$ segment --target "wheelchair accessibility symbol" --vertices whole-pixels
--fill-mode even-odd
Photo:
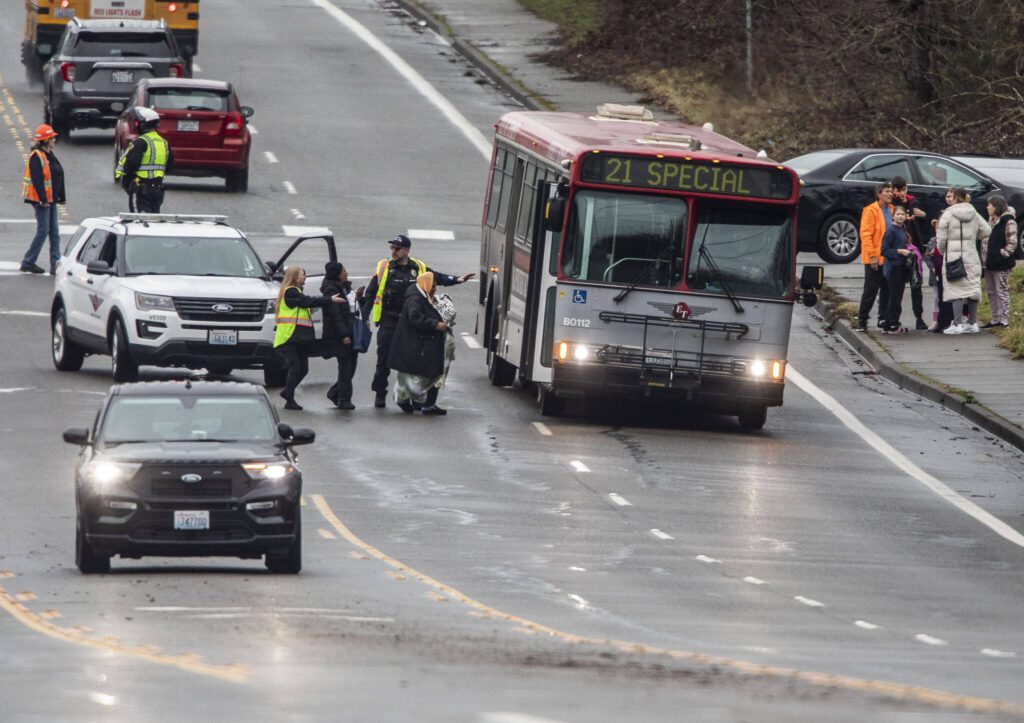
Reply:
[[[588,294],[587,290],[578,289],[574,289],[573,292],[572,303],[577,304],[586,304]]]

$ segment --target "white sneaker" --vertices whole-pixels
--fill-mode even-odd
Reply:
[[[952,324],[944,330],[942,334],[951,335],[956,335],[964,333],[966,325]]]
[[[980,329],[977,323],[972,324],[966,324],[962,326],[962,333],[967,333],[971,334],[980,332]]]

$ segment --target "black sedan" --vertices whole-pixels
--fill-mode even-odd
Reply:
[[[111,387],[92,427],[66,430],[63,440],[83,447],[76,477],[76,564],[83,573],[108,572],[112,555],[136,559],[145,556],[225,556],[263,559],[272,572],[296,574],[301,570],[301,476],[291,447],[314,442],[314,432],[281,424],[264,388],[250,384],[223,382],[149,382]]]
[[[908,179],[908,192],[915,197],[930,219],[937,218],[946,207],[945,194],[949,186],[961,186],[968,190],[979,213],[987,217],[986,207],[989,196],[1000,193],[1024,218],[1024,186],[1012,186],[998,181],[967,164],[949,157],[928,152],[886,149],[838,149],[818,151],[794,158],[786,162],[800,177],[802,184],[798,215],[798,240],[801,250],[816,250],[824,260],[834,263],[849,263],[860,256],[859,224],[862,208],[875,201],[875,190],[880,182],[890,182],[896,175]]]

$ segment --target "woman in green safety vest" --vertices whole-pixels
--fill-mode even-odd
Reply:
[[[285,410],[303,410],[294,399],[296,388],[308,372],[308,360],[315,337],[311,312],[311,308],[323,308],[332,303],[344,303],[345,299],[337,294],[331,297],[314,297],[305,295],[302,291],[306,276],[302,267],[294,266],[285,270],[277,301],[274,347],[283,358],[287,371],[286,387],[280,393],[286,402]]]

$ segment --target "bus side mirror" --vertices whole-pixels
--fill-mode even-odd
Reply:
[[[823,286],[824,270],[822,266],[814,265],[807,265],[802,270],[800,284],[801,290],[820,290]]]
[[[564,226],[566,208],[567,204],[565,199],[559,198],[552,198],[547,200],[543,223],[543,230],[551,232],[561,232]]]

